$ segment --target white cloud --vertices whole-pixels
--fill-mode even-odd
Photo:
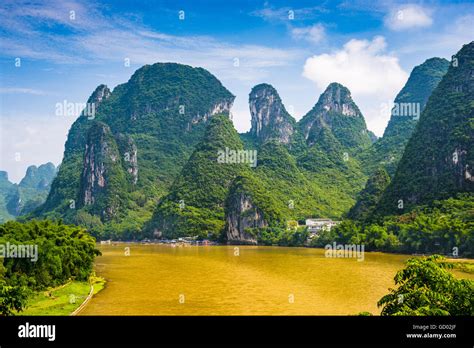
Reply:
[[[329,11],[323,6],[316,6],[300,8],[286,7],[275,8],[267,5],[264,8],[256,10],[249,14],[253,16],[259,17],[267,21],[273,22],[277,21],[300,20],[306,20],[311,19],[321,13],[326,13]]]
[[[302,39],[314,43],[318,43],[325,39],[326,35],[325,28],[322,24],[318,23],[311,26],[306,27],[294,28],[291,31],[292,37],[295,39],[300,40]]]
[[[56,165],[60,163],[68,130],[74,119],[73,117],[64,117],[52,116],[32,118],[31,115],[19,114],[13,115],[2,115],[0,118],[0,170],[7,170],[8,172],[10,181],[17,183],[24,177],[27,167],[33,164],[40,165],[48,162],[52,162]]]
[[[371,41],[353,39],[346,43],[343,48],[332,53],[327,53],[313,56],[307,59],[304,66],[303,76],[315,82],[321,92],[332,82],[338,82],[349,88],[355,101],[361,109],[369,126],[377,135],[381,135],[388,120],[389,115],[382,112],[382,106],[392,101],[396,95],[407,81],[408,75],[401,67],[397,57],[386,53],[386,43],[384,37],[378,36]]]
[[[234,44],[223,42],[210,36],[198,35],[171,35],[156,31],[146,26],[135,18],[111,18],[104,15],[92,4],[87,8],[72,0],[66,3],[53,0],[48,5],[40,4],[16,6],[12,3],[4,9],[0,9],[0,28],[10,34],[0,37],[0,44],[3,48],[3,53],[9,56],[47,60],[58,63],[95,64],[99,61],[122,63],[126,57],[135,69],[144,64],[152,64],[157,62],[176,61],[185,64],[204,67],[222,79],[229,78],[245,81],[255,81],[270,75],[269,69],[287,65],[303,54],[297,49],[286,49],[269,47],[264,45]],[[55,35],[38,30],[38,26],[56,24],[66,26],[75,34],[66,36]],[[71,20],[69,14],[71,9],[75,11],[75,19]]]
[[[417,5],[412,4],[408,4],[393,8],[392,8],[385,18],[385,25],[392,30],[396,31],[400,31],[413,28],[426,27],[431,26],[433,21],[431,17],[431,10],[422,7]]]
[[[400,54],[412,56],[416,54],[422,54],[427,57],[434,56],[444,57],[449,59],[465,44],[472,42],[474,39],[474,14],[466,14],[453,19],[438,32],[424,33],[419,33],[411,38],[411,42],[405,43],[398,49],[398,53]]]
[[[25,94],[40,95],[44,95],[48,94],[44,91],[35,89],[26,88],[6,87],[4,88],[0,88],[0,94]]]

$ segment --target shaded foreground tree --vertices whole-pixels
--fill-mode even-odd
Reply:
[[[465,279],[457,279],[448,271],[453,267],[452,263],[447,262],[445,258],[439,255],[433,255],[426,258],[412,258],[407,261],[407,267],[397,273],[394,279],[398,289],[390,289],[390,293],[381,298],[378,303],[378,307],[383,307],[381,315],[411,315],[415,316],[432,315],[474,315],[474,281]]]

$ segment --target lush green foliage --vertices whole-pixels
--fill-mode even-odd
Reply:
[[[358,194],[357,202],[350,210],[347,215],[348,218],[362,221],[366,220],[373,215],[374,211],[379,200],[390,181],[390,178],[386,170],[382,166],[370,177],[366,184],[365,188]]]
[[[470,194],[464,194],[457,197],[442,201],[437,201],[429,206],[421,206],[409,213],[403,215],[386,217],[378,223],[362,223],[350,220],[345,220],[330,231],[322,232],[319,238],[313,240],[313,245],[322,247],[327,244],[335,241],[342,244],[365,244],[367,250],[376,250],[407,253],[439,253],[457,256],[474,257],[474,196]]]
[[[117,86],[108,98],[97,100],[98,91],[109,90],[101,84],[87,102],[96,103],[96,113],[93,119],[84,115],[78,118],[71,128],[66,142],[64,156],[59,172],[52,185],[51,191],[45,204],[28,217],[46,217],[55,219],[60,218],[69,223],[85,223],[93,235],[102,238],[143,238],[142,230],[145,221],[149,219],[159,199],[169,192],[171,185],[189,158],[195,146],[202,138],[209,115],[217,105],[225,110],[225,105],[231,103],[234,97],[214,76],[204,69],[171,63],[160,63],[151,65],[147,65],[136,71],[127,83]],[[109,126],[112,133],[104,138],[110,146],[118,149],[117,163],[110,168],[110,187],[94,205],[83,207],[84,184],[80,179],[84,169],[84,155],[88,136],[92,136],[98,122]],[[138,179],[136,185],[131,180],[121,139],[130,139],[137,147]],[[103,210],[113,206],[118,213],[111,219]]]
[[[464,46],[456,55],[457,62],[456,66],[451,65],[448,71],[431,95],[414,132],[407,145],[394,177],[380,201],[377,209],[386,214],[403,213],[420,204],[428,204],[434,200],[449,198],[460,192],[474,192],[474,181],[469,176],[474,166],[474,92],[472,80],[470,76],[474,68],[474,42]],[[403,210],[398,209],[400,200],[403,201]]]
[[[407,261],[407,267],[397,273],[394,279],[397,289],[390,289],[390,293],[381,298],[377,305],[383,307],[380,315],[466,315],[470,316],[474,315],[474,281],[465,279],[456,279],[448,270],[453,267],[452,263],[446,262],[444,258],[438,255],[434,255],[427,258],[412,258]]]
[[[182,236],[221,239],[225,224],[226,202],[232,193],[242,189],[261,213],[272,231],[252,231],[263,240],[277,240],[287,232],[285,222],[289,220],[301,221],[310,217],[340,218],[353,206],[356,196],[360,192],[358,202],[348,216],[366,222],[357,233],[351,232],[351,222],[345,223],[332,232],[367,244],[370,249],[415,252],[449,251],[457,245],[466,256],[471,248],[465,230],[471,227],[465,218],[459,218],[446,223],[436,211],[417,211],[414,221],[399,221],[392,217],[384,220],[375,214],[379,209],[386,214],[391,188],[382,195],[389,178],[384,170],[376,171],[361,192],[371,168],[363,157],[372,142],[364,120],[348,89],[336,83],[330,84],[311,111],[297,124],[288,113],[283,112],[294,131],[289,143],[285,144],[274,141],[260,141],[249,133],[239,136],[226,116],[209,116],[212,111],[230,103],[234,98],[214,76],[203,69],[174,64],[155,64],[138,69],[127,83],[116,87],[110,97],[101,101],[94,121],[82,116],[72,126],[67,140],[63,163],[45,204],[31,215],[58,218],[87,227],[97,238],[134,239],[156,236],[172,238]],[[396,103],[412,102],[424,104],[446,70],[446,60],[432,59],[414,69],[407,84],[397,97]],[[94,204],[84,206],[84,152],[93,145],[98,148],[105,145],[114,160],[95,158],[106,167],[106,188],[96,194]],[[247,165],[217,163],[217,151],[227,148],[234,150],[244,149],[257,151],[257,168],[251,168]],[[470,164],[468,147],[472,147],[470,133],[463,133],[459,125],[469,132],[469,125],[456,121],[453,136],[459,138],[461,162]],[[123,157],[130,142],[137,148],[138,182],[133,182],[130,169]],[[394,118],[386,134],[391,140],[409,137],[409,127]],[[417,174],[410,177],[410,194],[417,195],[422,176]],[[450,73],[444,79],[452,82],[462,80],[458,70]],[[429,113],[438,102],[430,100],[424,115]],[[401,197],[410,210],[413,196]],[[312,242],[317,244],[334,236],[328,235]],[[277,97],[277,110],[284,110],[281,100]],[[94,101],[98,90],[104,90],[100,85],[89,101]],[[457,121],[466,118],[464,114],[456,116]],[[437,89],[446,88],[447,83],[441,83]],[[460,106],[455,112],[469,110]],[[433,157],[430,149],[424,156]],[[392,151],[382,146],[383,153]],[[259,88],[271,88],[263,83]],[[111,131],[98,132],[105,127]]]
[[[10,221],[0,226],[0,244],[5,245],[28,245],[37,246],[37,262],[27,258],[4,258],[0,267],[0,282],[2,286],[0,301],[2,305],[0,312],[8,314],[13,310],[19,310],[25,303],[26,297],[33,291],[41,290],[47,287],[59,285],[70,279],[86,280],[91,272],[94,258],[99,252],[95,247],[95,240],[82,228],[49,221],[33,221],[22,223]]]
[[[307,231],[306,227],[298,227],[295,231],[295,229],[279,227],[269,227],[260,229],[252,232],[258,234],[258,243],[264,245],[294,246],[303,246],[306,242],[309,236],[309,232]]]
[[[235,178],[246,171],[250,167],[249,163],[222,163],[218,162],[219,152],[225,152],[226,148],[233,151],[243,150],[243,146],[238,134],[227,116],[221,115],[212,117],[203,139],[197,146],[191,157],[171,187],[170,192],[160,203],[148,228],[162,232],[164,237],[191,236],[198,236],[202,238],[210,237],[216,239],[220,237],[224,226],[224,202],[227,196],[230,185]]]

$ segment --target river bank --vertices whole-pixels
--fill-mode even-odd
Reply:
[[[92,297],[104,289],[106,281],[102,278],[93,276],[90,280],[85,282],[71,281],[58,287],[49,289],[36,293],[29,299],[27,307],[23,311],[15,314],[21,316],[39,316],[43,315],[50,316],[65,316],[70,315],[76,311],[88,297],[93,288]]]

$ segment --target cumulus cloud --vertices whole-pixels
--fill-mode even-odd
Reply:
[[[386,15],[385,20],[385,25],[392,30],[400,31],[413,28],[426,27],[430,27],[433,21],[431,17],[431,11],[418,5],[408,4],[393,8],[392,8],[390,12]]]
[[[299,40],[305,40],[314,43],[318,43],[325,39],[326,33],[325,28],[322,24],[318,23],[308,27],[292,28],[291,33],[293,38]]]
[[[313,56],[307,59],[304,66],[303,76],[315,82],[318,89],[322,91],[332,82],[338,82],[349,88],[355,101],[361,109],[369,126],[377,135],[381,135],[390,115],[381,111],[386,109],[385,105],[391,102],[407,80],[408,75],[400,66],[398,58],[386,52],[386,43],[384,37],[376,36],[372,41],[352,39],[346,43],[343,48],[332,53],[327,53]]]

